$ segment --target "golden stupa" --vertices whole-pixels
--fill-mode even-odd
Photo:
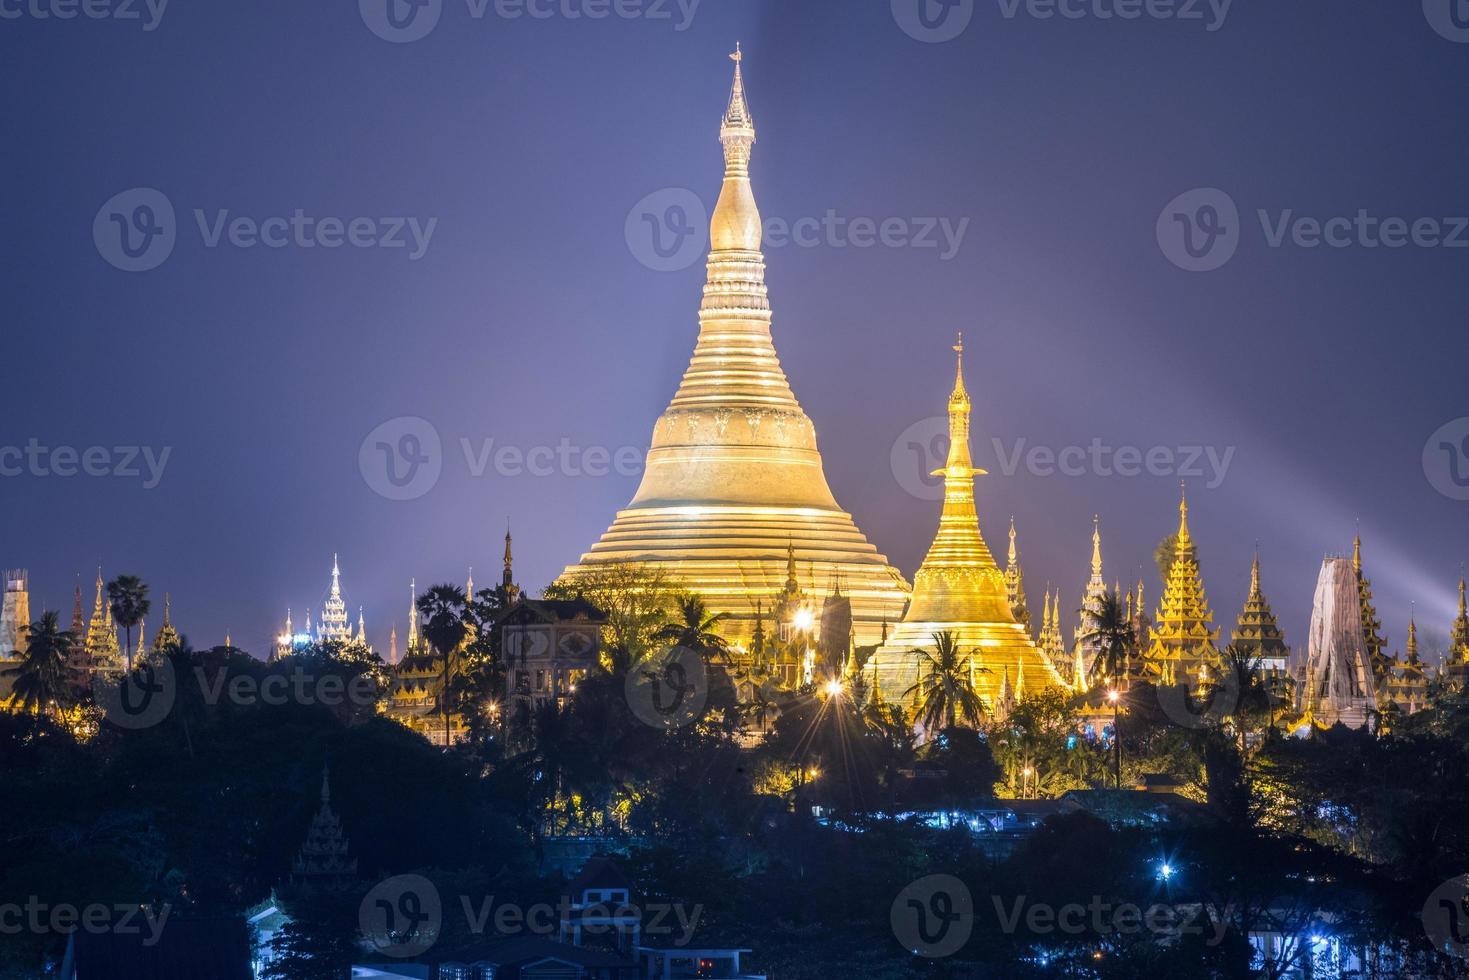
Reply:
[[[918,649],[933,651],[935,632],[953,632],[961,654],[972,655],[974,686],[992,712],[1004,701],[1006,687],[1019,696],[1065,683],[1014,616],[1004,578],[982,536],[975,507],[974,477],[986,472],[973,467],[969,441],[971,403],[964,384],[962,336],[954,348],[958,356],[955,385],[948,404],[950,445],[945,467],[933,473],[944,477],[944,502],[937,534],[915,578],[915,587],[907,614],[864,667],[869,684],[877,686],[887,701],[900,702],[918,677]]]
[[[792,548],[805,587],[824,590],[837,583],[851,602],[855,643],[875,644],[885,623],[901,616],[910,587],[837,504],[826,481],[813,424],[794,397],[773,345],[762,251],[762,224],[748,174],[755,134],[737,50],[732,91],[719,133],[726,165],[722,189],[710,223],[710,248],[696,347],[676,395],[655,426],[642,482],[635,496],[593,548],[562,574],[567,582],[592,565],[632,561],[659,565],[677,586],[699,593],[711,609],[732,615],[721,632],[732,638],[749,636],[758,606],[785,587]]]

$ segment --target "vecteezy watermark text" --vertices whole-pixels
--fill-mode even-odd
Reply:
[[[491,472],[500,477],[518,478],[638,476],[642,473],[647,448],[634,446],[582,446],[563,436],[556,444],[522,446],[500,442],[492,437],[474,439],[463,436],[457,441],[469,476],[480,479]],[[427,494],[437,483],[443,471],[445,455],[443,441],[435,425],[418,416],[402,416],[380,423],[363,439],[358,452],[359,471],[370,490],[390,500],[412,500]]]
[[[685,906],[679,903],[607,903],[584,907],[564,895],[557,904],[539,903],[527,906],[511,902],[497,902],[495,896],[460,895],[457,900],[467,932],[479,937],[489,932],[501,936],[528,935],[546,937],[558,935],[561,924],[575,915],[583,935],[615,934],[637,921],[643,937],[668,937],[673,946],[684,948],[692,941],[703,913],[703,905]],[[396,959],[420,955],[433,946],[443,929],[446,906],[434,882],[420,875],[398,875],[379,882],[364,896],[359,908],[359,926],[364,937],[378,952]]]
[[[0,20],[71,20],[80,17],[91,20],[138,21],[145,32],[154,31],[159,25],[170,0],[0,0]]]
[[[55,477],[68,478],[79,476],[141,479],[144,489],[153,489],[159,485],[172,452],[171,445],[158,448],[147,446],[92,446],[81,448],[68,445],[48,446],[33,437],[23,446],[0,446],[0,478],[30,477],[39,478]]]
[[[1300,215],[1293,207],[1275,210],[1260,208],[1255,211],[1265,245],[1274,251],[1289,247],[1306,250],[1327,249],[1395,250],[1404,248],[1451,249],[1469,248],[1469,216],[1428,216],[1408,217],[1377,214],[1364,207],[1354,213],[1323,216]],[[1198,188],[1179,195],[1166,205],[1155,224],[1159,247],[1171,263],[1187,271],[1198,272],[1214,271],[1229,262],[1242,242],[1246,225],[1232,197],[1218,188]]]
[[[1114,445],[1097,436],[1087,443],[1062,446],[1034,445],[1023,437],[1009,442],[992,437],[991,446],[999,474],[1009,478],[1023,471],[1032,477],[1088,477],[1117,478],[1164,477],[1203,480],[1208,489],[1215,489],[1223,484],[1237,451],[1237,446],[1180,445]],[[925,500],[942,500],[944,489],[943,473],[949,450],[948,418],[935,415],[910,425],[895,439],[890,451],[890,468],[897,482],[910,494]]]
[[[691,25],[702,0],[464,0],[470,20],[481,21],[491,12],[499,19],[510,21],[586,20],[597,21],[612,18],[628,21],[637,20],[672,23],[676,32],[686,31]],[[409,43],[424,38],[437,27],[443,14],[444,0],[358,0],[359,12],[364,23],[373,34],[390,43]]]
[[[1216,32],[1224,26],[1234,0],[995,0],[1003,20],[1014,21],[1022,17],[1037,21],[1140,21],[1175,21],[1187,24],[1202,24],[1207,32]],[[969,27],[976,9],[976,0],[889,0],[894,22],[910,37],[924,43],[941,43],[955,39]]]
[[[143,947],[152,947],[157,944],[171,912],[171,906],[165,903],[157,910],[147,905],[92,903],[81,907],[66,903],[48,904],[32,894],[23,904],[13,902],[0,904],[0,935],[16,935],[24,933],[70,935],[78,931],[92,934],[143,935]]]
[[[435,216],[424,220],[411,216],[318,216],[297,207],[287,214],[260,217],[235,214],[230,208],[198,209],[191,211],[201,244],[209,250],[227,246],[247,250],[259,247],[275,250],[288,248],[333,250],[339,248],[404,250],[409,261],[421,259],[427,252],[439,221]],[[158,267],[172,254],[180,234],[176,215],[171,199],[156,189],[140,187],[122,191],[103,204],[93,219],[94,246],[105,261],[122,271],[141,272]]]
[[[829,208],[823,214],[789,218],[771,215],[762,221],[762,244],[767,248],[906,248],[934,251],[940,261],[949,261],[959,254],[971,220],[966,217],[847,216]],[[708,249],[709,213],[701,198],[688,188],[665,188],[642,197],[627,213],[623,231],[628,248],[640,264],[655,271],[678,271],[692,266]]]

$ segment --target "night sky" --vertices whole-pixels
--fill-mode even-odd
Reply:
[[[507,518],[515,530],[517,579],[537,592],[593,542],[636,489],[637,475],[591,476],[553,461],[550,476],[473,471],[462,446],[644,448],[693,348],[703,264],[654,271],[633,207],[650,194],[659,214],[680,187],[712,206],[722,173],[717,131],[739,38],[759,137],[752,173],[765,218],[862,218],[916,235],[937,218],[965,229],[957,248],[854,244],[847,232],[766,249],[776,344],[798,397],[816,425],[831,488],[870,538],[910,579],[936,527],[938,503],[914,497],[899,437],[945,408],[955,329],[965,330],[982,525],[997,555],[1014,514],[1034,609],[1049,580],[1074,610],[1088,574],[1092,514],[1101,515],[1108,580],[1146,578],[1150,607],[1161,594],[1152,549],[1177,526],[1178,475],[1006,474],[994,448],[1108,446],[1234,448],[1222,483],[1206,467],[1189,481],[1192,524],[1217,625],[1234,624],[1258,540],[1269,594],[1292,645],[1303,646],[1321,556],[1349,551],[1358,519],[1391,650],[1401,648],[1412,600],[1426,640],[1446,634],[1469,541],[1469,504],[1452,498],[1469,460],[1424,444],[1466,414],[1468,247],[1369,247],[1354,228],[1346,248],[1269,242],[1280,216],[1430,219],[1464,245],[1469,50],[1443,3],[1236,0],[1223,20],[1204,2],[1196,19],[1142,18],[1042,18],[1008,0],[975,0],[948,12],[969,26],[943,44],[910,37],[918,0],[752,1],[621,2],[649,16],[590,18],[599,0],[558,0],[546,18],[473,15],[479,0],[443,0],[438,23],[421,39],[398,44],[375,1],[172,0],[159,19],[138,1],[134,19],[40,17],[54,0],[0,0],[0,77],[5,89],[3,447],[106,447],[114,468],[122,445],[170,451],[161,477],[56,475],[0,454],[0,566],[30,568],[33,606],[69,609],[78,576],[90,610],[93,570],[143,575],[196,647],[233,640],[263,656],[287,608],[319,610],[339,551],[347,601],[381,649],[406,618],[409,579],[494,582]],[[438,483],[411,501],[387,500],[364,477],[358,450],[380,422],[425,418],[442,439]],[[1214,271],[1184,271],[1159,244],[1169,202],[1197,188],[1219,188],[1238,206],[1237,253]],[[380,240],[400,217],[433,229],[421,256],[406,225],[396,247],[232,245],[219,219],[290,217],[298,210]],[[154,269],[136,273],[107,241],[112,212],[138,218],[136,188],[156,188],[176,212],[174,249]],[[928,19],[944,34],[960,22],[932,0]],[[1175,212],[1204,220],[1197,195]]]

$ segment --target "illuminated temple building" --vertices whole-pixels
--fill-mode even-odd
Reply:
[[[900,618],[909,589],[901,574],[867,540],[848,513],[838,505],[826,481],[813,424],[795,398],[774,349],[764,272],[761,217],[750,185],[749,166],[756,130],[745,97],[740,54],[736,51],[733,87],[719,133],[726,165],[722,189],[710,223],[710,245],[697,344],[676,395],[655,426],[640,488],[598,542],[561,577],[569,584],[591,566],[634,561],[663,569],[674,585],[699,593],[713,610],[731,614],[724,631],[731,639],[747,640],[753,635],[757,605],[780,591],[787,578],[787,550],[792,548],[801,568],[818,583],[839,581],[851,607],[853,637],[858,646],[879,643],[884,622]]]
[[[1166,579],[1163,597],[1150,634],[1150,644],[1145,658],[1148,670],[1157,682],[1169,685],[1179,684],[1194,689],[1209,682],[1217,669],[1219,657],[1216,645],[1220,633],[1212,625],[1212,616],[1205,594],[1194,545],[1188,525],[1188,507],[1186,497],[1180,497],[1180,523],[1174,547],[1174,554]]]
[[[887,700],[900,702],[918,677],[917,649],[933,649],[935,632],[953,632],[962,655],[972,655],[976,669],[983,668],[973,679],[976,690],[991,709],[1001,704],[1004,687],[1032,693],[1065,685],[1061,676],[1033,642],[1027,630],[1015,618],[1004,578],[983,538],[975,508],[974,477],[985,472],[974,467],[970,452],[970,400],[963,381],[962,340],[954,346],[958,356],[954,388],[948,404],[950,446],[944,470],[944,501],[937,534],[915,578],[914,592],[906,615],[866,665],[870,684]]]

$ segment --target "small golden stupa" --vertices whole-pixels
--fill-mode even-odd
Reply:
[[[935,632],[954,633],[960,652],[970,657],[975,671],[971,682],[992,712],[1002,703],[1004,687],[1012,686],[1017,696],[1065,683],[1014,616],[1004,578],[982,536],[975,507],[974,477],[986,472],[973,466],[970,448],[970,400],[964,384],[962,334],[954,347],[958,360],[955,383],[948,405],[950,443],[946,466],[933,474],[944,478],[944,502],[937,534],[916,576],[912,599],[906,615],[866,664],[867,679],[889,702],[900,702],[919,675],[917,650],[933,650]]]

